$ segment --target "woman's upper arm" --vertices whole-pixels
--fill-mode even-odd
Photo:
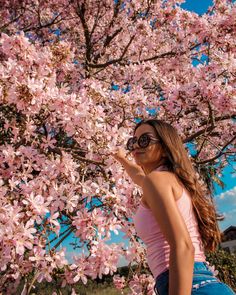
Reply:
[[[151,210],[155,217],[162,232],[169,244],[171,246],[175,247],[179,245],[184,245],[188,247],[193,248],[191,239],[188,232],[186,225],[183,218],[178,209],[173,193],[172,186],[166,178],[166,176],[161,173],[153,172],[146,176],[142,186],[143,190],[144,197]]]

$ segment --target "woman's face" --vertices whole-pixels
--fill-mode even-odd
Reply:
[[[154,164],[158,164],[161,160],[163,157],[163,149],[159,141],[154,143],[151,141],[149,145],[145,148],[140,148],[137,142],[134,145],[134,150],[132,153],[137,164],[141,166],[144,166],[152,163]],[[155,129],[151,126],[147,124],[143,124],[137,128],[134,134],[134,138],[135,136],[138,140],[142,134],[148,133],[153,138],[158,139]]]

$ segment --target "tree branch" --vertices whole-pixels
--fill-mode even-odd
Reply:
[[[37,16],[38,14],[39,26],[35,27],[28,27],[27,29],[21,28],[19,29],[22,30],[25,32],[32,31],[32,30],[36,30],[36,31],[41,29],[49,27],[58,23],[62,21],[62,19],[57,20],[61,14],[62,13],[58,13],[58,14],[52,21],[48,23],[43,25],[40,20],[40,14],[38,10]],[[63,8],[66,9],[66,8],[67,7]]]
[[[0,27],[0,31],[5,29],[6,28],[11,24],[18,20],[22,15],[23,17],[24,12],[23,12],[17,16],[12,20],[5,24]]]
[[[69,232],[57,242],[57,244],[53,247],[51,251],[57,250],[55,249],[68,237],[75,228],[74,226],[71,226]]]
[[[162,58],[174,57],[175,56],[178,54],[184,54],[185,52],[178,52],[169,51],[155,56],[138,61],[130,63],[133,65],[139,64],[143,62],[151,61]],[[94,68],[103,68],[108,66],[117,62],[121,62],[122,59],[124,55],[127,50],[126,48],[123,53],[120,58],[116,59],[114,59],[105,63],[101,64],[88,64],[89,67]],[[198,43],[188,49],[191,50],[192,50],[198,46],[202,44],[200,43]],[[127,48],[130,44],[131,42],[130,41],[126,47]],[[135,37],[133,36],[131,39],[132,39]]]
[[[120,62],[126,53],[135,36],[136,35],[133,35],[128,43],[124,49],[124,50],[121,56],[117,59],[111,60],[105,63],[101,64],[94,64],[88,63],[87,65],[92,68],[103,68],[115,63]]]
[[[133,62],[132,64],[138,64],[144,62],[151,61],[162,58],[167,57],[172,57],[176,55],[177,55],[177,53],[172,51],[168,51],[170,52],[163,53],[159,55],[158,55],[148,58],[142,60],[137,62]]]
[[[60,235],[55,237],[47,243],[46,244],[47,247],[49,245],[57,239],[64,235],[70,228],[70,227],[66,229],[66,230],[59,234]]]
[[[81,21],[83,27],[85,40],[86,44],[86,59],[87,61],[91,61],[91,53],[92,49],[91,44],[91,37],[88,26],[85,19],[85,5],[83,2],[81,5],[81,8],[78,4],[77,14],[79,17]]]
[[[74,150],[69,148],[67,149],[59,147],[57,147],[52,149],[51,150],[51,151],[56,153],[60,155],[62,154],[61,151],[62,150],[64,150],[72,152],[73,157],[77,159],[78,160],[89,163],[94,164],[99,166],[103,166],[105,165],[104,162],[99,162],[94,160],[88,159],[84,157],[80,156],[74,153],[76,153],[79,151],[72,151]]]
[[[212,162],[218,158],[222,155],[224,154],[224,149],[226,149],[228,145],[230,145],[235,139],[236,141],[236,135],[234,135],[232,139],[223,146],[218,154],[213,157],[212,158],[201,161],[198,162],[197,160],[196,164],[203,164],[207,163]]]
[[[212,131],[215,127],[216,126],[209,126],[207,127],[202,129],[191,135],[186,137],[183,141],[184,143],[189,142],[201,135],[208,131]],[[227,115],[223,116],[215,117],[215,122],[222,121],[230,119],[236,119],[236,114],[232,114],[234,115]],[[201,126],[207,125],[208,121],[209,120],[204,120],[201,124]]]

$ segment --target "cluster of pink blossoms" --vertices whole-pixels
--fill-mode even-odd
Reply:
[[[0,290],[7,294],[15,293],[21,281],[25,281],[23,294],[31,291],[34,284],[28,280],[33,274],[34,282],[52,281],[57,277],[61,286],[82,282],[116,272],[121,257],[147,268],[144,248],[133,227],[132,217],[139,203],[141,192],[130,180],[123,170],[110,155],[119,144],[124,146],[137,119],[153,116],[171,123],[179,132],[185,143],[191,143],[198,153],[191,159],[199,171],[213,171],[211,167],[215,168],[212,178],[216,179],[235,153],[236,86],[236,28],[235,24],[236,10],[235,3],[226,0],[218,1],[202,16],[180,9],[181,0],[157,1],[115,1],[111,0],[93,1],[80,1],[56,0],[43,2],[35,0],[1,0],[0,23],[0,229]],[[151,294],[154,280],[151,276],[138,274],[129,279],[114,277],[114,282],[119,290],[129,285],[132,294]],[[66,257],[66,249],[61,246],[65,240],[74,238],[81,249],[70,264]],[[123,232],[129,243],[127,247],[123,244],[109,244],[112,232],[116,233]]]
[[[143,295],[141,294],[153,295],[154,293],[154,285],[155,283],[152,276],[150,275],[143,274],[139,275],[135,274],[130,280],[129,285],[131,292],[130,294],[136,294]],[[119,275],[115,275],[113,278],[113,281],[116,288],[121,291],[121,294],[124,294],[123,290],[126,286],[126,281],[124,276],[120,277]]]

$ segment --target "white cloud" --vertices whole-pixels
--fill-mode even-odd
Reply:
[[[222,212],[225,217],[225,219],[224,220],[219,222],[219,226],[221,230],[222,231],[229,227],[233,225],[234,226],[236,226],[236,208],[233,209],[233,210],[226,212]]]
[[[236,186],[231,189],[218,195],[214,198],[216,205],[217,211],[225,216],[224,220],[219,222],[219,226],[221,230],[225,230],[227,228],[232,225],[236,226]]]
[[[236,206],[236,186],[232,188],[232,189],[222,193],[221,194],[216,196],[215,199],[217,207],[221,210],[224,210],[224,207],[230,207],[227,209],[232,209],[232,207]]]
[[[224,212],[225,217],[228,219],[234,219],[235,218],[236,210],[236,209],[234,209],[228,212]]]

